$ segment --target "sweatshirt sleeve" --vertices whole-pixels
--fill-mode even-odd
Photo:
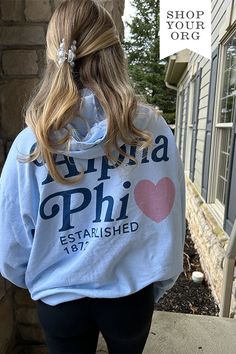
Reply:
[[[179,171],[179,179],[181,194],[181,209],[182,231],[182,247],[184,253],[185,236],[186,232],[186,220],[185,216],[186,208],[186,193],[184,169],[183,165],[181,160]],[[172,288],[177,280],[181,273],[173,277],[166,280],[160,281],[154,283],[154,300],[156,304],[159,300],[159,299],[163,297],[166,291]]]
[[[2,276],[19,287],[23,288],[27,288],[25,281],[25,274],[30,254],[33,236],[34,223],[30,215],[27,210],[27,205],[30,205],[30,199],[33,193],[24,193],[21,196],[20,192],[23,187],[23,191],[29,190],[29,185],[27,179],[21,171],[20,173],[19,163],[17,160],[17,150],[14,143],[13,143],[2,171],[0,182],[0,265],[0,272]]]
[[[175,151],[176,161],[177,171],[176,171],[179,184],[180,194],[180,216],[182,231],[183,251],[184,249],[185,240],[186,226],[186,217],[185,219],[186,211],[186,185],[185,180],[184,165],[179,152],[178,147],[177,147],[175,138],[171,130],[163,116],[159,115],[156,116],[162,121],[162,123],[169,132],[171,136],[172,138],[173,136],[173,142],[175,146]]]
[[[19,287],[23,288],[27,288],[25,281],[25,273],[30,253],[30,247],[28,243],[24,244],[24,240],[27,238],[26,231],[26,227],[27,227],[19,214],[19,206],[16,200],[14,201],[4,198],[1,194],[0,201],[0,208],[1,212],[0,221],[1,226],[0,239],[1,244],[0,253],[0,270],[2,277],[6,278],[11,282]]]
[[[181,158],[179,154],[177,146],[175,145],[176,149],[176,153],[178,166],[178,177],[180,193],[180,199],[181,203],[180,207],[181,217],[180,216],[182,233],[181,232],[182,238],[182,251],[184,252],[185,239],[186,231],[186,188],[185,179],[184,166]],[[174,277],[154,283],[154,299],[155,303],[158,303],[159,299],[163,297],[167,290],[171,289],[173,287],[181,273],[179,273],[174,276]]]
[[[166,280],[160,281],[155,282],[154,285],[154,302],[157,303],[158,303],[159,299],[163,297],[167,290],[171,289],[173,287],[179,276],[179,274],[174,277],[170,278]]]

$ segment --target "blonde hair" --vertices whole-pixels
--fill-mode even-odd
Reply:
[[[138,105],[138,101],[128,75],[127,65],[117,29],[111,16],[98,0],[67,0],[60,4],[53,14],[48,27],[46,39],[47,44],[46,53],[47,63],[42,81],[36,94],[30,101],[26,109],[25,118],[26,123],[34,131],[37,141],[35,148],[26,161],[33,161],[41,157],[46,164],[50,174],[55,181],[64,184],[72,184],[78,182],[83,174],[72,180],[65,179],[57,170],[53,155],[57,152],[59,147],[64,144],[69,148],[71,137],[69,133],[58,140],[50,139],[50,134],[63,128],[71,121],[80,107],[81,97],[77,80],[70,65],[66,60],[61,66],[57,62],[57,52],[63,37],[64,38],[66,51],[75,39],[77,42],[77,46],[75,68],[79,73],[80,84],[93,90],[104,110],[107,120],[108,128],[106,137],[104,141],[104,150],[107,157],[112,163],[117,162],[112,152],[113,147],[123,156],[131,157],[118,146],[117,139],[119,138],[126,144],[137,145],[143,148],[148,147],[152,142],[151,134],[141,131],[134,126],[132,120],[136,113]]]

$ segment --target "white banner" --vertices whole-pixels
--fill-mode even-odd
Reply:
[[[160,0],[160,30],[159,34],[160,38],[160,59],[164,58],[187,48],[211,60],[211,0]]]

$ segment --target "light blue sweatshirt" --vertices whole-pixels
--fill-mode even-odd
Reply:
[[[137,128],[151,132],[153,136],[153,146],[143,151],[120,142],[121,148],[138,159],[138,164],[121,156],[121,165],[114,167],[106,160],[103,145],[107,130],[107,125],[104,112],[95,95],[88,89],[82,89],[83,101],[80,117],[75,117],[67,129],[71,130],[72,137],[69,155],[62,150],[55,157],[57,168],[64,177],[70,179],[78,175],[83,168],[84,175],[81,181],[74,185],[63,185],[56,182],[51,178],[45,165],[40,160],[29,163],[20,162],[17,158],[29,154],[37,141],[31,129],[27,127],[17,136],[12,145],[2,172],[0,188],[0,269],[1,275],[19,287],[28,289],[33,300],[41,299],[45,303],[52,305],[85,297],[100,298],[112,298],[125,296],[138,291],[149,284],[155,282],[154,293],[156,302],[172,287],[183,269],[183,252],[185,236],[185,181],[183,165],[179,155],[174,136],[163,117],[148,107],[140,105],[134,123]]]

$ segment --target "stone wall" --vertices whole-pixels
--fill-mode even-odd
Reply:
[[[22,116],[22,109],[24,104],[41,76],[44,64],[44,56],[45,36],[48,22],[54,9],[63,0],[1,0],[0,37],[0,130],[0,171],[1,169],[12,141],[19,131],[23,128],[24,124]],[[113,0],[106,0],[104,3],[106,7],[111,13],[116,23],[122,38],[124,34],[124,27],[121,17],[124,10],[124,0],[115,1]]]
[[[42,73],[44,52],[45,38],[47,23],[56,4],[47,0],[40,1],[24,0],[1,0],[0,43],[0,80],[0,98],[1,102],[0,111],[0,147],[1,151],[0,160],[0,164],[3,164],[11,143],[14,138],[24,125],[22,114],[22,109],[33,88],[37,83]]]
[[[208,205],[204,201],[199,194],[191,180],[186,176],[186,216],[194,243],[200,257],[201,266],[204,271],[204,274],[211,287],[212,292],[215,299],[219,306],[220,305],[221,297],[223,274],[223,268],[225,252],[227,247],[229,238],[222,228],[220,228],[217,222],[209,211]],[[234,318],[236,313],[236,279],[233,284],[231,303],[230,317]]]
[[[13,286],[7,281],[0,279],[0,313],[1,317],[0,324],[0,353],[7,353],[7,350],[13,348],[15,344],[16,333],[15,318],[13,298]]]
[[[28,99],[34,87],[41,78],[44,64],[45,46],[45,38],[48,22],[55,8],[63,0],[1,0],[0,3],[0,172],[12,142],[16,135],[21,131],[24,126],[22,111],[24,104]],[[34,347],[33,343],[37,344],[44,343],[42,332],[39,327],[36,315],[35,303],[31,299],[27,290],[18,288],[0,277],[0,312],[1,316],[0,327],[0,353],[5,353],[10,352],[16,342],[23,345],[30,342],[31,346],[29,350],[30,354],[34,353]],[[122,37],[125,34],[121,17],[124,10],[124,0],[105,0],[104,4],[113,17]],[[39,353],[39,346],[35,350]]]
[[[44,51],[45,37],[47,23],[56,4],[47,0],[40,1],[20,0],[1,0],[0,16],[0,115],[0,169],[3,164],[12,141],[23,127],[22,109],[33,88],[40,78],[42,72]],[[14,286],[9,282],[1,278],[0,281],[0,307],[1,319],[4,318],[0,323],[0,341],[0,353],[5,353],[14,346],[17,338],[26,338],[25,329],[17,326],[17,322],[21,323],[21,313],[25,311],[24,318],[28,313],[33,305],[22,311],[22,304],[15,302],[15,296],[20,289]],[[30,306],[30,300],[28,295],[25,291],[25,295]]]

